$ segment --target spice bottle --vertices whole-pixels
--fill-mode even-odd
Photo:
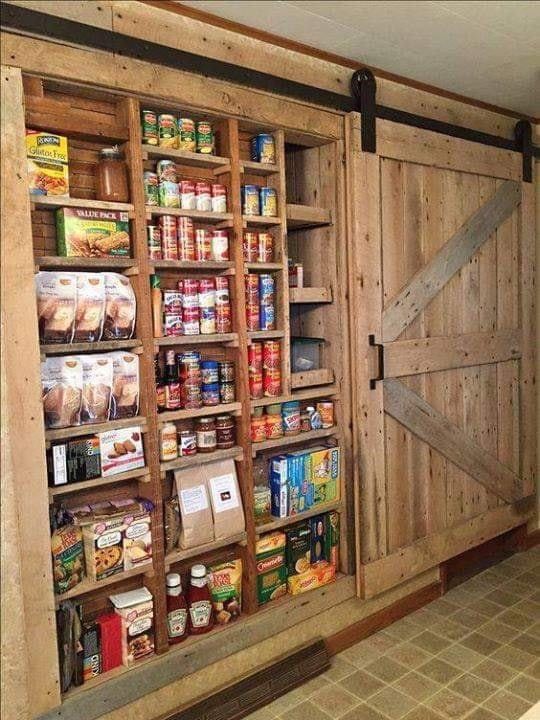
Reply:
[[[213,618],[211,597],[207,582],[206,567],[200,563],[191,567],[191,573],[190,586],[188,592],[189,626],[189,633],[193,635],[209,632],[213,626]]]
[[[182,591],[181,576],[176,573],[170,573],[166,575],[167,613],[167,626],[169,641],[172,644],[179,643],[187,637],[187,625],[188,607],[186,599]]]
[[[98,200],[110,202],[129,202],[129,192],[127,174],[127,169],[122,155],[117,146],[109,148],[105,148],[100,151],[100,159],[97,165],[96,176],[96,195]]]

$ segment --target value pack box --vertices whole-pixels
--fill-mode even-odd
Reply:
[[[127,212],[85,208],[59,208],[56,212],[56,225],[57,255],[68,257],[128,257],[130,253],[129,219]]]
[[[313,504],[313,485],[311,481],[311,450],[303,450],[299,451],[288,453],[290,471],[291,497],[289,503],[289,514],[292,515],[309,510]]]
[[[282,531],[261,536],[256,544],[257,590],[259,605],[284,595],[287,590],[287,570],[285,559],[286,536]]]
[[[310,473],[313,486],[313,499],[315,504],[331,502],[339,499],[340,489],[340,478],[341,452],[339,447],[319,447],[311,450],[310,459],[311,468]]]
[[[68,143],[67,145],[67,137],[50,133],[33,130],[26,130],[26,147],[29,190],[31,195],[40,196],[69,197]]]

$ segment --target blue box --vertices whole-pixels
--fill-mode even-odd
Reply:
[[[275,517],[282,518],[288,515],[289,494],[288,475],[288,460],[286,455],[280,455],[271,458],[270,463],[270,473],[269,484],[271,496],[271,514]]]

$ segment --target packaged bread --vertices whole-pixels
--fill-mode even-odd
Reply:
[[[83,371],[82,364],[79,358],[75,356],[66,356],[64,357],[47,357],[41,364],[42,396],[46,428],[60,428],[79,425],[81,407],[83,383]]]
[[[136,298],[129,279],[123,275],[116,273],[103,273],[105,285],[105,317],[103,329],[103,339],[111,340],[122,339],[130,339],[134,333],[136,313]]]
[[[41,271],[36,274],[36,286],[38,313],[39,331],[40,341],[45,344],[60,343],[68,343],[72,342],[76,314],[77,292],[77,278],[75,273]]]
[[[178,470],[174,473],[179,501],[181,518],[181,526],[179,542],[179,546],[183,549],[195,547],[214,541],[214,531],[212,511],[208,494],[205,475],[203,470],[204,466]]]
[[[83,379],[81,414],[81,424],[89,424],[105,422],[109,419],[109,415],[113,381],[113,359],[104,353],[103,355],[83,355],[79,356],[82,365]]]
[[[73,342],[95,342],[101,339],[104,319],[105,299],[105,285],[103,273],[80,272],[76,274],[77,280],[77,296],[75,326],[73,338]]]
[[[139,407],[139,364],[138,355],[127,352],[118,351],[107,354],[113,361],[113,381],[111,403],[109,418],[112,420],[133,417],[137,415]]]

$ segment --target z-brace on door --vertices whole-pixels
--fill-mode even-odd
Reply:
[[[357,562],[359,594],[371,597],[527,520],[532,509],[535,480],[534,315],[534,185],[521,182],[521,155],[385,121],[377,120],[377,153],[363,153],[360,148],[360,115],[348,117],[348,195],[351,199],[349,237],[355,471],[357,475]]]

